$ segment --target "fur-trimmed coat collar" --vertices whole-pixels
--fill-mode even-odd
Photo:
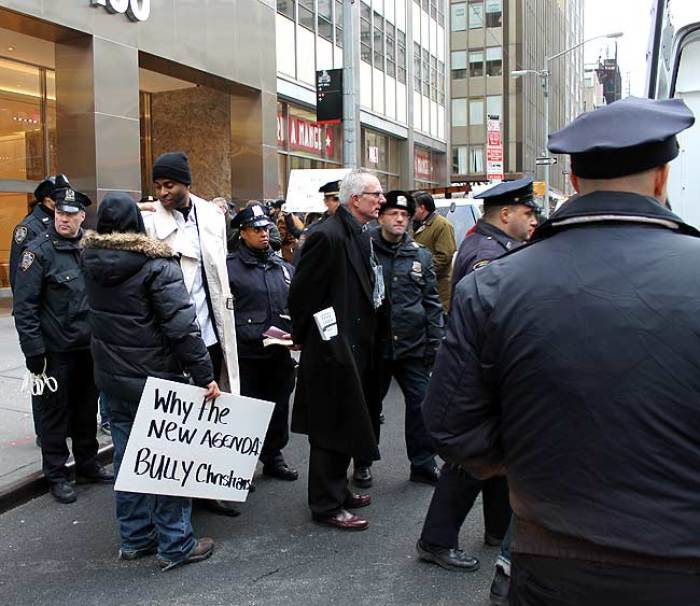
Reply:
[[[88,230],[85,234],[82,243],[85,249],[93,248],[98,249],[120,250],[123,251],[140,253],[150,258],[170,258],[176,256],[171,247],[167,244],[143,234],[133,233],[122,233],[100,234],[92,230]]]

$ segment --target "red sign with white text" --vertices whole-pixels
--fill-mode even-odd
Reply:
[[[432,180],[432,173],[433,175],[430,153],[426,151],[416,148],[415,153],[415,161],[414,165],[415,173],[415,178],[421,180]]]
[[[289,149],[301,151],[328,158],[333,156],[334,150],[334,144],[333,131],[331,127],[322,125],[315,122],[308,121],[293,115],[289,115],[287,129]],[[280,140],[280,117],[278,114],[278,143]]]
[[[502,181],[504,178],[504,162],[503,149],[501,135],[500,120],[498,116],[489,115],[487,125],[487,154],[486,152],[487,176],[488,180],[498,180]]]

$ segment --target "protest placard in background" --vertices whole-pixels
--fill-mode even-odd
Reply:
[[[339,168],[335,169],[294,169],[290,171],[289,182],[284,210],[288,212],[324,212],[326,208],[323,200],[323,194],[319,192],[319,188],[329,182],[343,179],[350,170],[349,168]]]
[[[246,397],[224,393],[213,402],[204,402],[204,389],[190,385],[149,377],[145,386],[115,486],[114,490],[245,502],[274,406],[273,403]]]

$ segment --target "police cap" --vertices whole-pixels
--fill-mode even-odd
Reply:
[[[54,191],[53,198],[55,202],[56,209],[68,213],[76,213],[84,209],[92,203],[88,196],[69,187],[63,187]]]
[[[416,206],[413,196],[409,192],[398,190],[394,190],[385,194],[386,202],[380,206],[379,213],[381,214],[392,208],[396,208],[406,210],[411,217],[415,214]]]
[[[539,207],[534,198],[532,177],[528,176],[514,181],[506,181],[496,185],[473,197],[477,199],[482,199],[485,206],[494,205],[492,206],[516,205],[521,204],[539,211]]]
[[[610,104],[580,115],[570,124],[549,137],[549,148],[551,152],[571,155],[571,171],[580,178],[597,179],[610,179],[642,172],[664,164],[675,158],[679,152],[679,146],[675,135],[693,125],[695,118],[682,99],[654,100],[632,97],[628,97]]]
[[[254,204],[240,211],[233,219],[231,224],[233,228],[241,229],[251,227],[262,227],[271,226],[272,223],[266,214],[262,206],[258,204]]]
[[[333,197],[339,197],[340,181],[336,180],[337,181],[332,181],[325,184],[319,188],[319,192],[323,193],[324,197],[328,196]]]

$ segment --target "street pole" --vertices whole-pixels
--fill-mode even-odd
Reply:
[[[549,157],[548,143],[549,127],[549,81],[550,73],[548,64],[541,73],[542,77],[542,83],[544,95],[544,130],[543,157]],[[543,214],[545,219],[549,218],[550,210],[549,198],[550,194],[550,163],[544,164],[544,178],[545,182],[544,195],[544,203]]]
[[[354,0],[343,0],[343,144],[343,158],[344,166],[354,169],[359,167],[359,150],[360,132],[358,99],[359,81],[359,41],[360,37],[359,8],[359,3]]]

